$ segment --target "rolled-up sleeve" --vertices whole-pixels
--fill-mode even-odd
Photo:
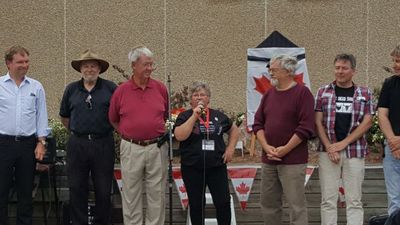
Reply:
[[[45,92],[43,87],[40,83],[39,85],[38,95],[37,102],[37,108],[36,119],[37,125],[36,123],[37,131],[37,136],[40,137],[44,137],[48,135],[48,130],[47,132],[48,124],[48,116],[46,102]]]

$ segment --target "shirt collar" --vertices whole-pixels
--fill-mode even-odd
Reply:
[[[150,77],[146,85],[146,88],[153,88],[155,84],[154,80],[151,78]],[[132,87],[132,89],[141,89],[141,87],[136,84],[133,79],[130,80]]]
[[[330,88],[334,89],[336,86],[336,81],[333,81],[333,82],[329,84],[329,88]],[[355,89],[357,89],[357,85],[353,82],[352,82]]]
[[[98,78],[94,87],[91,91],[92,93],[92,91],[97,89],[101,89],[102,85],[102,78],[98,77]],[[82,77],[78,82],[79,82],[79,88],[82,90],[87,91],[84,86],[83,79]]]
[[[9,72],[6,72],[8,73],[4,76],[3,80],[4,84],[6,82],[14,81],[10,76]],[[26,83],[31,83],[31,78],[29,78],[29,77],[25,75],[24,78],[25,79],[21,82]]]

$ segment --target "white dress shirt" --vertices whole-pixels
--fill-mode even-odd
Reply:
[[[26,76],[18,88],[14,80],[10,76],[8,72],[6,75],[0,77],[0,134],[19,136],[29,136],[34,134],[38,137],[44,137],[48,135],[47,129],[48,125],[48,119],[44,89],[40,82]]]

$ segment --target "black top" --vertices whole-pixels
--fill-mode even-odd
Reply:
[[[337,141],[341,141],[346,138],[349,132],[352,117],[353,109],[354,86],[353,86],[349,88],[344,88],[338,87],[336,84],[335,88],[336,102],[336,106],[335,114],[336,112],[335,121],[335,132]]]
[[[187,166],[193,166],[199,168],[205,168],[215,167],[223,165],[223,160],[222,155],[224,154],[226,146],[223,137],[223,133],[227,133],[232,126],[232,122],[226,115],[221,112],[216,110],[210,109],[209,124],[209,140],[214,140],[215,144],[215,151],[206,151],[202,150],[202,140],[207,138],[206,129],[204,125],[197,120],[189,137],[185,140],[180,142],[179,148],[181,155],[181,164]],[[192,108],[179,114],[174,127],[178,127],[188,120],[193,113]]]
[[[378,107],[387,108],[389,109],[389,118],[392,128],[393,131],[396,136],[400,136],[400,76],[396,75],[394,75],[386,79],[381,90],[380,97],[379,95]]]
[[[94,88],[89,92],[84,88],[83,79],[70,83],[66,88],[61,103],[59,115],[70,119],[69,126],[70,130],[76,133],[83,134],[92,134],[103,135],[112,132],[113,128],[109,122],[108,113],[111,97],[117,86],[116,84],[112,82],[99,77]]]

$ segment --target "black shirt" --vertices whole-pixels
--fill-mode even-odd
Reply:
[[[223,138],[223,134],[228,132],[232,126],[232,122],[226,115],[221,112],[216,110],[210,109],[209,124],[209,140],[214,140],[215,144],[215,151],[208,151],[202,150],[202,140],[207,139],[206,130],[205,126],[198,119],[189,137],[185,140],[180,142],[179,148],[181,155],[181,164],[187,166],[193,166],[199,168],[206,168],[215,167],[223,165],[223,160],[222,155],[224,154],[226,146]],[[175,128],[176,127],[181,125],[188,120],[193,113],[192,108],[179,114],[175,124]]]
[[[352,117],[353,109],[354,86],[353,86],[349,88],[344,88],[338,87],[336,84],[335,88],[336,102],[336,106],[335,114],[336,112],[335,121],[335,130],[336,138],[338,142],[341,141],[346,138],[349,132]]]
[[[113,128],[109,122],[108,113],[111,97],[117,86],[112,82],[99,77],[94,88],[90,92],[86,90],[83,83],[83,79],[69,84],[65,89],[61,104],[59,115],[62,117],[69,118],[69,129],[75,133],[84,134],[94,134],[103,135],[112,132]]]
[[[384,108],[388,108],[389,110],[389,120],[393,131],[396,136],[400,136],[400,76],[396,75],[393,75],[385,80],[384,84],[383,84],[379,98],[378,105],[378,109],[379,107]]]

